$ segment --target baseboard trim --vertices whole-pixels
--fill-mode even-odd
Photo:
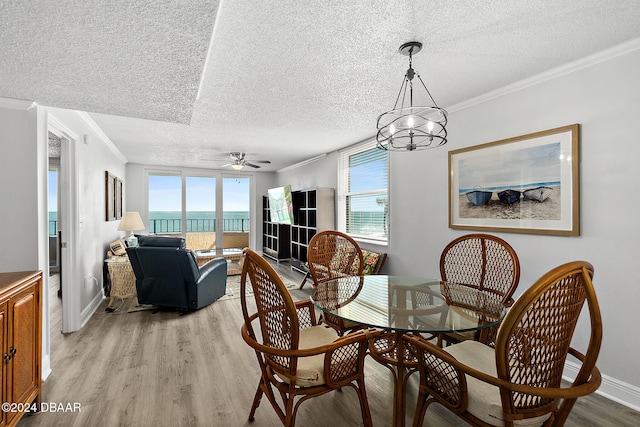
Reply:
[[[47,356],[42,358],[41,373],[41,380],[43,381],[47,380],[47,379],[52,372],[52,371],[50,363],[50,358],[51,357]]]
[[[79,329],[83,328],[93,315],[96,311],[102,302],[104,298],[103,292],[98,292],[94,297],[90,303],[83,309],[81,313],[80,324],[81,325]]]
[[[636,411],[640,411],[640,388],[608,376],[602,374],[602,382],[596,393],[608,399],[621,404]],[[562,378],[568,381],[572,381],[577,375],[581,366],[573,362],[566,361],[565,366],[565,374]]]

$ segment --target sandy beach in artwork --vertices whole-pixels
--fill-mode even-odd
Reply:
[[[487,204],[478,206],[473,205],[464,194],[459,196],[459,218],[509,219],[551,220],[561,220],[561,186],[553,186],[551,194],[544,202],[540,202],[532,200],[525,200],[521,197],[519,201],[509,205],[500,202],[496,192],[493,193],[491,198]]]

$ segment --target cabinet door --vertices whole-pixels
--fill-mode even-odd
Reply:
[[[9,402],[27,402],[30,396],[38,386],[38,363],[38,312],[39,308],[37,291],[35,285],[21,292],[10,299],[8,309],[9,316],[8,333],[8,338],[9,351],[15,353],[7,367],[9,371],[7,382]]]
[[[2,398],[2,402],[7,402],[6,389],[4,385],[7,379],[7,373],[6,368],[7,364],[3,355],[7,353],[3,350],[8,349],[7,344],[7,304],[6,301],[0,305],[0,350],[2,350],[1,356],[3,356],[0,361],[1,365],[0,372],[0,379],[3,386],[0,392]],[[0,426],[6,426],[6,415],[4,411],[0,413]]]

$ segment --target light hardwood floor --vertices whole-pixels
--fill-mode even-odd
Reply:
[[[255,356],[239,335],[242,317],[239,299],[217,302],[199,311],[182,316],[175,312],[109,313],[100,308],[82,330],[71,334],[60,334],[60,309],[58,304],[52,314],[52,373],[43,386],[43,402],[80,404],[80,412],[50,412],[24,417],[18,426],[256,426],[276,426],[281,424],[265,397],[256,413],[255,423],[248,423],[247,418],[259,377],[259,370]],[[356,426],[362,424],[355,391],[347,387],[341,392],[330,393],[302,404],[297,419],[298,426]],[[577,401],[566,426],[640,426],[640,414],[595,394]],[[389,371],[368,358],[366,368],[367,393],[375,426],[389,426],[391,419],[392,380]],[[462,426],[466,424],[435,405],[428,411],[425,425],[444,426]],[[411,425],[417,391],[417,375],[413,375],[408,388],[407,424]],[[302,276],[291,272],[285,262],[276,267],[280,274],[298,283]],[[310,294],[309,284],[304,289],[291,291],[298,300]],[[57,303],[54,291],[51,298]]]

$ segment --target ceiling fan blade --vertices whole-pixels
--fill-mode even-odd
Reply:
[[[251,162],[258,163],[267,164],[269,164],[272,163],[268,160],[251,160]]]
[[[246,162],[242,163],[246,166],[247,166],[254,168],[260,168],[260,166],[244,161]]]

